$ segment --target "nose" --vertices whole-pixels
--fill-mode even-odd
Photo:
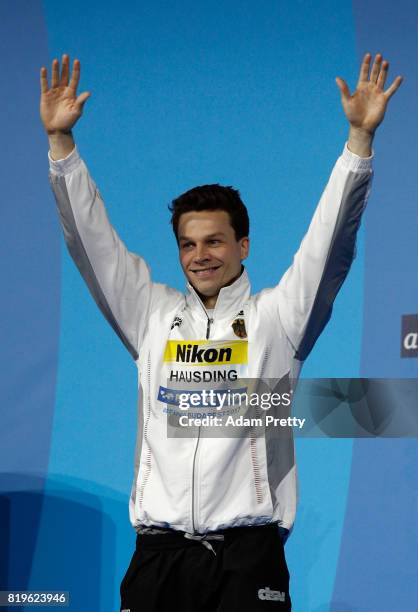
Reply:
[[[195,253],[195,258],[196,263],[200,263],[206,261],[210,258],[209,255],[208,248],[207,250],[207,245],[203,243],[197,243]]]

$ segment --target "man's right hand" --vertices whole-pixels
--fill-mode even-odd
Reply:
[[[61,78],[59,72],[59,63],[57,59],[52,60],[52,68],[51,87],[48,88],[47,69],[42,66],[40,74],[41,89],[40,112],[41,119],[49,138],[50,148],[53,159],[58,159],[64,157],[70,153],[74,147],[74,141],[70,131],[82,114],[84,104],[91,94],[90,92],[83,92],[77,98],[77,88],[80,76],[80,62],[76,59],[73,63],[73,72],[69,81],[69,55],[63,54],[62,63]]]

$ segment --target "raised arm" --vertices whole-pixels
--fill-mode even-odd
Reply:
[[[148,267],[142,258],[128,251],[109,221],[102,198],[75,146],[71,130],[82,114],[83,105],[91,93],[85,92],[76,97],[80,73],[80,61],[74,60],[72,76],[69,80],[69,57],[65,54],[62,59],[62,69],[60,77],[58,60],[53,60],[51,86],[48,87],[46,67],[41,68],[41,95],[40,110],[41,118],[49,139],[50,182],[53,189],[68,250],[84,279],[93,297],[103,313],[135,360],[138,356],[138,348],[146,323],[153,288]]]
[[[341,92],[343,108],[350,125],[349,137],[342,154],[336,162],[307,232],[291,265],[276,288],[266,290],[260,294],[260,306],[278,314],[285,332],[295,351],[295,357],[301,361],[305,360],[331,315],[333,302],[348,273],[355,254],[356,236],[371,187],[372,171],[372,143],[375,131],[383,119],[388,101],[403,81],[398,76],[387,91],[383,91],[389,63],[377,55],[369,77],[370,53],[363,58],[356,92],[351,96],[345,81],[340,78],[335,79]]]
[[[360,157],[350,151],[346,144],[332,171],[310,224],[291,265],[282,278],[277,288],[275,305],[278,309],[283,328],[295,351],[295,357],[302,362],[306,359],[331,315],[334,300],[350,269],[355,253],[355,246],[357,233],[370,190],[372,177],[372,156],[365,158]]]

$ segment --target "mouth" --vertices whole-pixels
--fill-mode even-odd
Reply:
[[[189,270],[198,278],[208,278],[212,277],[221,266],[213,266],[211,267],[207,267],[203,269],[199,269]]]

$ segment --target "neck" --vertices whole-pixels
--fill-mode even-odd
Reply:
[[[209,296],[211,297],[204,296],[198,293],[199,296],[202,301],[202,302],[207,309],[214,309],[216,305],[217,300],[219,293],[215,296]]]

